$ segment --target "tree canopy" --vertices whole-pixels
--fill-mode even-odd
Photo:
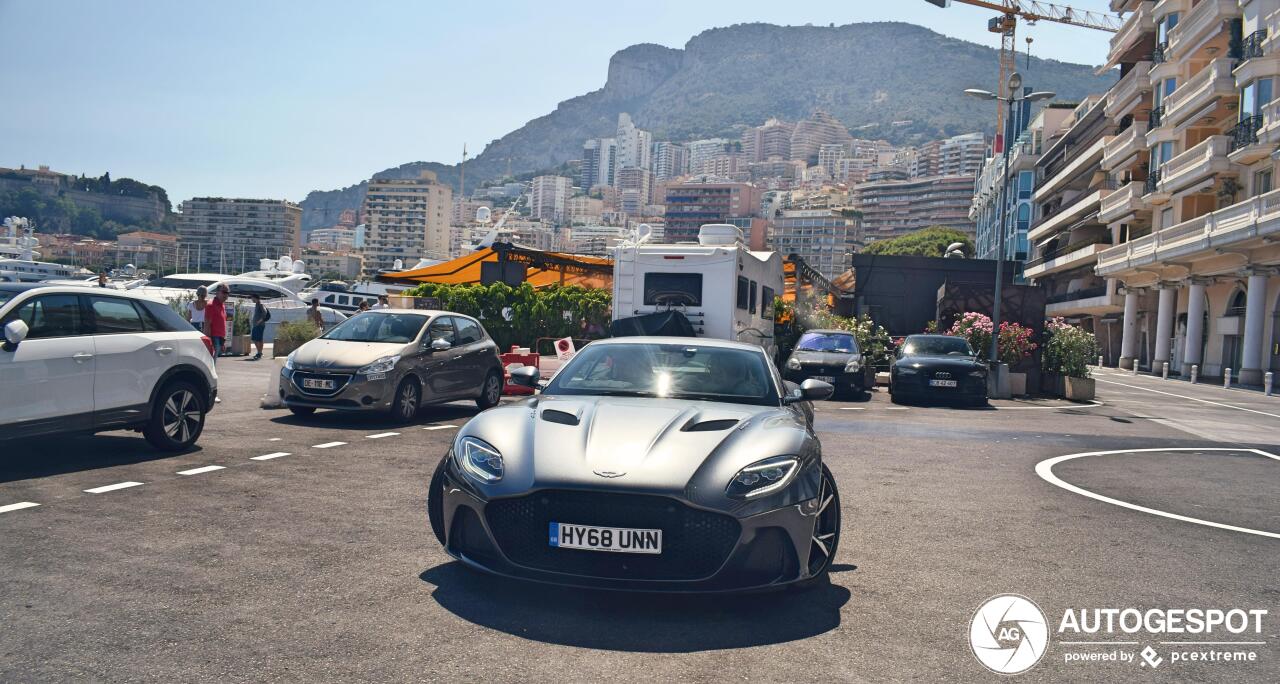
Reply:
[[[974,245],[972,239],[966,234],[957,230],[940,226],[932,226],[895,238],[873,242],[861,251],[866,254],[909,256],[942,257],[951,243],[963,243],[965,255],[971,257],[974,253]]]

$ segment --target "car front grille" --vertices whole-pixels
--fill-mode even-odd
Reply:
[[[502,552],[514,563],[538,570],[604,578],[668,580],[692,580],[708,577],[721,567],[736,544],[740,534],[740,525],[732,516],[695,509],[667,497],[616,493],[546,490],[515,498],[494,500],[486,505],[486,516],[491,530]],[[613,527],[662,530],[662,553],[653,555],[594,551],[549,546],[549,526],[551,522]]]
[[[299,392],[305,395],[321,397],[331,397],[342,391],[350,381],[352,376],[348,374],[344,374],[304,371],[295,371],[292,377],[294,385]],[[335,381],[335,388],[331,390],[322,390],[303,387],[303,379],[330,380]]]
[[[802,364],[801,370],[805,376],[839,376],[843,374],[845,370],[845,365],[816,365]]]

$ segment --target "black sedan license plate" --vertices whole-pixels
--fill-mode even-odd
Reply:
[[[336,387],[335,381],[330,379],[322,379],[304,378],[302,381],[302,388],[307,389],[331,390]]]
[[[642,529],[603,527],[550,522],[549,545],[555,547],[610,552],[653,554],[660,554],[662,543],[662,529]]]
[[[957,387],[957,380],[931,379],[929,382],[930,386],[939,387],[948,387],[952,388]]]

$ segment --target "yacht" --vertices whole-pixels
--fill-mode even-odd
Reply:
[[[312,279],[306,272],[306,265],[304,261],[296,260],[287,255],[276,259],[264,258],[260,260],[258,270],[242,273],[239,277],[245,277],[263,279],[277,283],[293,292],[300,292],[307,288]]]
[[[154,279],[130,290],[166,302],[179,311],[185,312],[187,303],[193,300],[199,287],[204,286],[211,296],[216,286],[226,285],[229,291],[228,308],[242,308],[252,312],[251,295],[257,294],[261,301],[271,314],[264,336],[267,341],[274,339],[276,327],[282,322],[306,320],[310,300],[304,300],[299,294],[277,280],[247,276],[231,276],[215,273],[193,273],[189,274],[174,274]],[[345,320],[347,316],[334,307],[319,306],[326,328]],[[234,334],[250,334],[248,329],[242,331],[236,330]]]
[[[36,260],[39,254],[36,250],[38,242],[28,220],[20,217],[11,217],[4,219],[5,234],[0,237],[0,282],[40,282],[55,279],[73,279],[81,270],[74,266]]]

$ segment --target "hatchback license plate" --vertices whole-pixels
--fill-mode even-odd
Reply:
[[[929,381],[930,386],[941,387],[950,387],[952,388],[957,387],[957,380],[945,380],[933,379]]]
[[[337,386],[334,380],[304,378],[302,381],[302,388],[307,389],[332,390]]]
[[[549,545],[555,547],[611,552],[653,554],[660,554],[662,543],[662,529],[638,529],[603,527],[550,522]]]

